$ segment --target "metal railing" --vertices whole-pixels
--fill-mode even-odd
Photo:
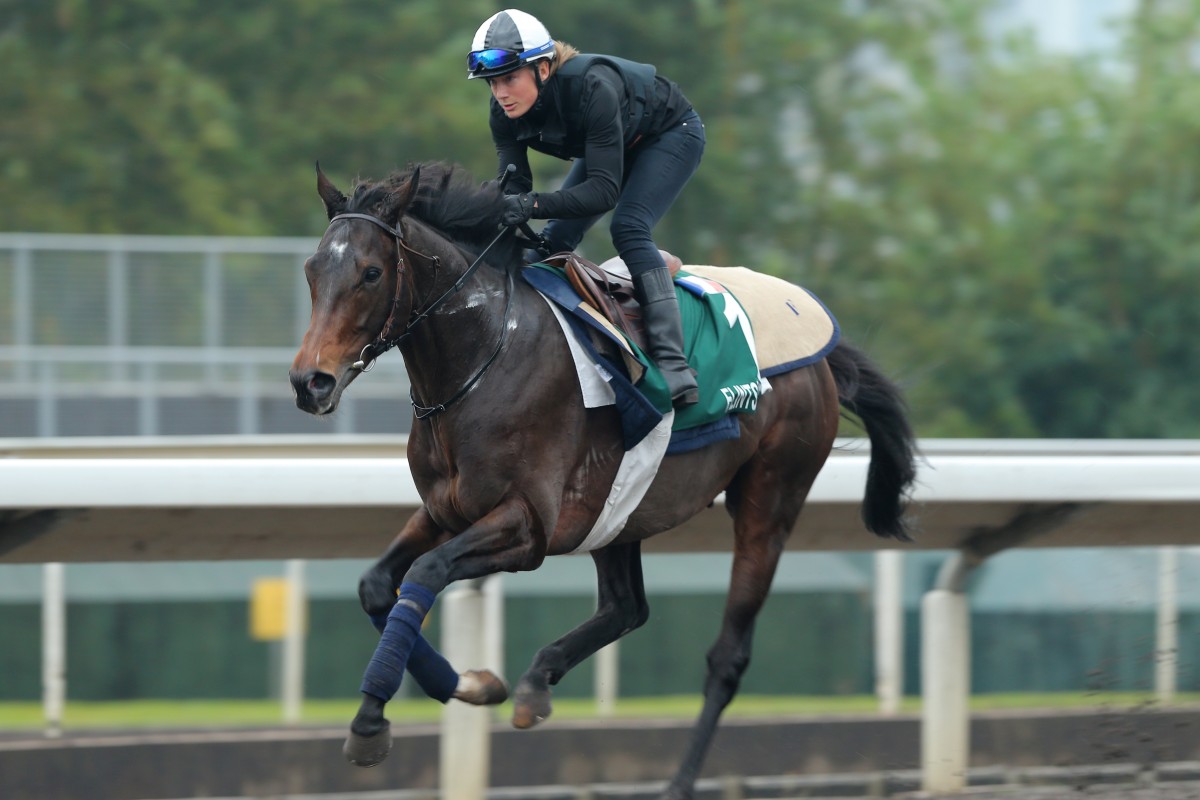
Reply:
[[[88,435],[112,433],[98,414],[93,421],[86,402],[99,399],[118,406],[124,435],[164,434],[164,414],[172,414],[173,430],[199,433],[261,433],[282,428],[307,430],[278,411],[263,411],[276,400],[280,409],[292,401],[286,373],[309,321],[310,299],[302,265],[316,247],[316,238],[149,236],[0,233],[0,409],[9,420],[0,435],[29,436]],[[359,411],[380,399],[402,403],[409,387],[402,361],[398,357],[383,359],[370,379],[359,380],[344,399],[341,411],[319,430],[350,434],[362,430]],[[263,420],[271,412],[284,421]],[[219,427],[204,421],[221,417]]]
[[[63,415],[73,413],[100,399],[129,406],[126,413],[137,421],[122,433],[147,437],[164,433],[163,416],[167,408],[176,407],[176,414],[189,412],[198,419],[182,427],[198,434],[225,433],[252,434],[265,432],[264,401],[278,401],[279,415],[295,415],[299,431],[307,417],[291,406],[293,398],[286,372],[296,351],[289,348],[0,347],[0,406],[27,407],[33,424],[27,431],[8,431],[9,435],[48,437],[64,434]],[[343,398],[339,411],[321,431],[352,434],[359,430],[360,408],[369,401],[383,401],[400,409],[407,395],[408,381],[401,358],[382,359],[368,378],[359,380]],[[213,414],[234,414],[234,422],[214,428],[202,419]],[[91,435],[103,432],[75,424],[73,435]],[[30,373],[28,378],[12,375],[18,371]],[[398,421],[395,430],[404,429]],[[199,411],[207,405],[209,413]]]

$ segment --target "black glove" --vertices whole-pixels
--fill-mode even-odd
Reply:
[[[501,223],[506,226],[516,226],[526,222],[531,218],[534,208],[535,199],[533,194],[507,195],[504,199],[504,209]]]

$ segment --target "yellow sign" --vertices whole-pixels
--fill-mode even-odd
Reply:
[[[285,578],[256,578],[252,588],[250,615],[250,632],[253,639],[263,641],[279,640],[284,637],[286,628],[286,602],[289,585]]]

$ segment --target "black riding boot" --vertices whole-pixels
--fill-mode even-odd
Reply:
[[[665,265],[633,277],[638,300],[642,307],[644,324],[650,355],[663,373],[675,407],[679,408],[697,403],[699,399],[698,387],[693,370],[689,367],[683,352],[683,338],[680,314],[673,282]]]

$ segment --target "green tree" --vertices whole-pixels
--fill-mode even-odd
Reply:
[[[331,5],[307,0],[251,6],[226,0],[103,4],[55,0],[16,3],[0,34],[0,107],[10,111],[0,117],[0,168],[10,195],[20,197],[5,225],[16,230],[147,233],[298,234],[317,231],[322,209],[315,197],[313,163],[320,158],[334,175],[379,177],[407,161],[487,154],[486,128],[467,118],[468,94],[462,65],[463,35],[456,20],[485,16],[485,3],[418,0],[404,3]]]
[[[830,288],[825,297],[885,362],[909,375],[910,395],[923,433],[940,435],[1149,437],[1197,435],[1200,425],[1189,411],[1200,399],[1194,376],[1200,353],[1191,338],[1199,312],[1196,275],[1198,135],[1194,73],[1188,57],[1199,29],[1200,9],[1194,4],[1143,5],[1120,58],[1053,58],[1040,54],[1023,38],[1000,48],[985,38],[970,4],[941,6],[935,28],[943,33],[939,60],[927,56],[910,36],[881,54],[893,67],[891,84],[839,82],[828,107],[838,108],[836,136],[817,135],[824,155],[818,179],[798,184],[815,223],[801,227],[805,275]]]
[[[1200,34],[1200,0],[1140,3],[1122,52],[1103,58],[1047,55],[1021,35],[999,42],[988,24],[989,0],[864,0],[842,3],[796,3],[791,0],[611,0],[607,4],[538,0],[523,6],[580,49],[651,62],[682,86],[707,123],[708,145],[700,171],[656,231],[660,243],[693,263],[744,264],[795,280],[819,294],[839,317],[845,331],[905,381],[922,436],[1196,436],[1197,393],[1197,263],[1200,108],[1193,43]],[[71,0],[0,0],[0,176],[7,200],[3,226],[11,230],[196,234],[314,235],[324,227],[311,167],[316,159],[343,186],[356,176],[379,177],[411,160],[449,159],[489,178],[496,164],[487,129],[487,87],[465,79],[464,55],[475,26],[496,8],[477,0],[329,3],[306,0],[251,6],[226,0],[102,4]],[[534,160],[540,186],[552,187],[568,166],[552,158]],[[595,259],[612,253],[603,224],[584,243]]]

